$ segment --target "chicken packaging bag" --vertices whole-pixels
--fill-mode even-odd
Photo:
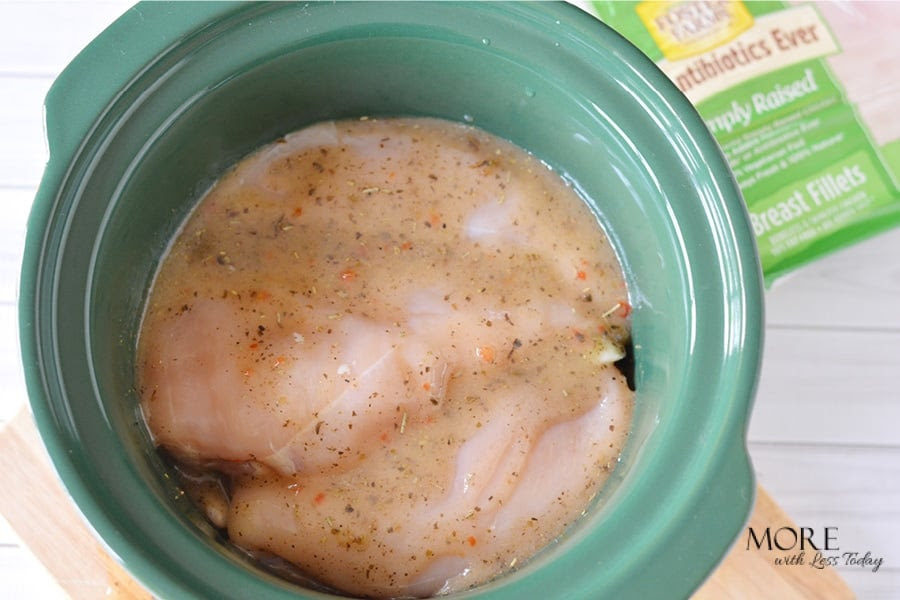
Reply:
[[[900,27],[900,5],[877,2],[800,3],[720,1],[604,1],[581,5],[627,38],[652,59],[697,108],[727,158],[747,205],[767,285],[807,262],[900,224],[900,73],[900,57],[892,40]]]

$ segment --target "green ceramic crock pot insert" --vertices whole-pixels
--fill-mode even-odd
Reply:
[[[631,440],[623,460],[592,511],[565,538],[522,569],[472,593],[497,598],[666,598],[687,596],[715,566],[749,514],[755,487],[745,447],[745,429],[761,355],[762,293],[755,250],[742,203],[724,160],[693,109],[656,68],[618,35],[571,6],[539,4],[150,4],[134,7],[79,55],[54,84],[46,102],[50,158],[30,219],[21,287],[20,325],[27,384],[39,429],[66,487],[109,547],[145,585],[163,598],[297,598],[297,589],[252,568],[197,520],[162,469],[139,419],[133,384],[133,347],[144,298],[164,247],[197,198],[230,163],[282,134],[322,119],[360,116],[423,115],[467,121],[521,145],[569,178],[590,202],[623,260],[634,311],[638,396]]]

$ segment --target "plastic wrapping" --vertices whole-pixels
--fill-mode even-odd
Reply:
[[[900,27],[900,6],[889,3],[849,2],[808,3],[688,1],[646,2],[593,2],[585,7],[636,45],[660,67],[693,103],[720,144],[745,198],[767,285],[805,263],[900,224],[900,121],[895,114],[900,108],[900,59],[889,41]]]

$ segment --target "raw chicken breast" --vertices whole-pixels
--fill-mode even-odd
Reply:
[[[368,460],[368,467],[336,477],[273,477],[260,473],[238,488],[231,503],[228,532],[240,544],[278,554],[335,587],[357,595],[414,597],[468,587],[467,583],[487,580],[518,558],[522,560],[556,536],[552,533],[571,523],[589,498],[593,483],[615,463],[617,450],[611,448],[610,423],[624,423],[628,389],[617,380],[601,403],[583,415],[544,428],[527,415],[499,415],[481,428],[458,421],[455,435],[472,433],[469,440],[460,444],[450,443],[456,449],[454,462],[423,460],[422,440],[449,440],[453,436],[438,425],[410,427]],[[559,467],[571,463],[575,474]]]
[[[185,486],[234,543],[251,551],[279,555],[304,573],[342,592],[370,597],[420,597],[467,589],[513,569],[560,535],[585,511],[616,462],[627,436],[633,394],[613,362],[624,356],[630,307],[618,262],[592,214],[564,182],[524,152],[474,129],[426,119],[326,123],[290,135],[240,163],[209,191],[171,248],[148,301],[138,349],[138,379],[145,419],[155,441],[186,470],[212,469],[223,485]]]

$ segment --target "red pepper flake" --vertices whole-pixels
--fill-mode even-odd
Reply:
[[[278,367],[285,363],[287,361],[287,357],[283,355],[280,355],[274,359],[273,363],[273,367]]]
[[[294,217],[298,217],[302,216],[302,211],[303,213],[302,207],[296,207],[293,211],[292,216]]]
[[[380,440],[384,443],[388,443],[390,440],[388,433],[389,432],[383,432],[380,436]]]
[[[412,248],[412,244],[410,241],[406,241],[399,247],[403,250],[411,250]]]
[[[578,270],[576,273],[576,279],[581,280],[586,280],[587,276],[587,273],[583,270]]]
[[[489,364],[494,362],[495,354],[493,347],[489,346],[480,346],[475,349],[476,356],[484,362]]]
[[[431,387],[431,383],[429,382],[425,382],[423,385],[423,389],[426,391],[430,391]]]
[[[257,349],[259,345],[257,342],[252,342],[249,346],[250,349]]]
[[[346,281],[353,281],[357,276],[356,272],[351,269],[346,269],[340,273],[341,280]]]
[[[325,499],[325,495],[323,492],[319,492],[314,498],[313,500],[314,504],[319,505],[321,505]]]
[[[469,545],[473,547],[477,544],[477,539],[473,536],[469,536],[466,541]]]
[[[624,318],[628,317],[632,311],[632,307],[627,301],[623,300],[619,300],[618,302],[601,315],[605,318],[615,313]]]

